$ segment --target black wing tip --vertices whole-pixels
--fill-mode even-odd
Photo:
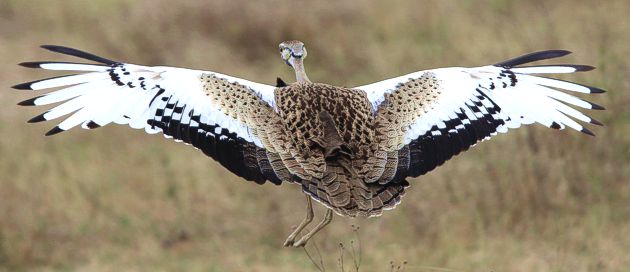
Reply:
[[[560,124],[558,124],[558,123],[554,121],[551,125],[550,128],[558,130],[561,128]]]
[[[591,118],[590,122],[589,123],[600,126],[604,126],[604,124],[599,121],[595,119]]]
[[[102,126],[98,124],[93,121],[91,121],[87,123],[87,127],[90,129],[95,129],[100,127]]]
[[[591,109],[594,110],[605,110],[605,107],[602,106],[591,102],[587,102],[591,105]]]
[[[595,134],[589,130],[583,127],[581,131],[579,132],[581,132],[588,135],[593,136],[595,136]]]
[[[596,69],[594,66],[587,65],[571,64],[553,64],[549,65],[535,65],[527,66],[509,67],[506,68],[533,68],[554,67],[566,67],[575,69],[574,73],[575,72],[583,72],[590,71]]]
[[[34,101],[39,98],[41,97],[35,97],[30,99],[28,99],[20,102],[16,105],[25,106],[35,106],[35,105]]]
[[[32,90],[31,85],[34,82],[26,82],[28,83],[23,83],[12,86],[13,89],[22,90]]]
[[[568,55],[572,53],[573,52],[565,49],[555,49],[553,50],[546,50],[549,52],[553,52],[559,56],[564,56]],[[540,51],[543,52],[545,51]]]
[[[596,67],[588,65],[566,65],[572,67],[576,69],[576,72],[580,72],[591,71],[595,69],[596,69]]]
[[[28,68],[41,68],[41,66],[40,65],[44,62],[23,62],[18,64],[20,66]]]
[[[39,47],[52,51],[59,50],[59,48],[67,48],[63,46],[51,45],[42,45]]]
[[[54,79],[76,76],[78,74],[67,74],[69,75],[64,75],[55,77],[45,78],[29,82],[23,83],[13,86],[12,87],[12,88],[20,90],[34,90],[31,85],[44,81]],[[63,86],[65,86],[76,85],[77,83],[70,84],[64,85]],[[46,87],[42,89],[48,89],[54,87]],[[57,86],[60,87],[62,87],[61,86]]]
[[[71,50],[76,50],[76,49],[64,46],[56,45],[41,45],[40,47],[47,50],[54,52],[61,53],[65,54],[66,51]]]
[[[85,65],[102,66],[104,66],[100,64],[86,63],[72,62],[56,61],[33,61],[29,62],[22,62],[17,65],[22,66],[28,68],[42,68],[42,65],[49,64],[70,64]]]
[[[59,133],[65,131],[57,126],[47,132],[45,135],[46,136],[51,136]]]
[[[44,118],[44,115],[48,112],[45,112],[41,114],[34,117],[27,121],[29,123],[35,123],[40,122],[48,120]]]
[[[74,49],[69,47],[54,45],[41,45],[40,48],[46,49],[46,50],[58,53],[67,54],[67,51],[70,50],[76,50]]]
[[[605,93],[608,91],[599,88],[593,87],[587,87],[590,89],[590,93],[597,94]]]
[[[54,52],[73,56],[109,65],[113,65],[119,63],[112,60],[97,56],[93,54],[76,49],[64,46],[54,45],[41,45],[40,47],[47,50]]]
[[[540,57],[543,59],[547,59],[563,57],[572,53],[571,51],[562,49],[554,49],[550,50],[546,50],[534,52],[529,55]]]
[[[536,61],[561,57],[565,56],[572,53],[571,51],[559,49],[551,50],[539,51],[527,54],[511,59],[501,62],[494,64],[494,66],[502,67],[507,68],[512,68],[519,65]]]
[[[276,87],[284,87],[289,86],[279,77],[277,77],[276,82]]]

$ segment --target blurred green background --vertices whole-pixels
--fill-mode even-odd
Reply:
[[[1,270],[166,271],[317,271],[303,250],[281,248],[284,237],[304,217],[304,199],[297,186],[258,186],[241,180],[192,148],[121,126],[110,126],[93,131],[75,130],[48,139],[42,135],[56,123],[28,125],[24,121],[46,109],[19,107],[14,104],[39,93],[10,89],[13,84],[59,74],[20,68],[15,63],[36,60],[74,60],[38,49],[40,44],[57,44],[80,48],[116,60],[149,65],[166,65],[211,70],[273,85],[277,76],[290,80],[294,76],[279,57],[277,44],[286,39],[301,39],[310,50],[306,66],[311,80],[346,86],[361,85],[423,69],[451,66],[481,66],[537,50],[568,49],[575,53],[557,62],[589,64],[599,67],[595,71],[560,77],[610,90],[607,94],[588,96],[591,101],[606,106],[608,110],[588,113],[607,125],[593,128],[598,137],[534,126],[501,135],[466,152],[427,175],[414,180],[401,206],[379,218],[353,220],[337,217],[307,248],[312,255],[319,251],[328,271],[338,271],[339,245],[357,239],[350,225],[358,225],[362,256],[361,271],[389,271],[391,262],[408,261],[405,271],[630,271],[630,65],[630,0],[589,1],[583,0],[529,1],[486,0],[482,1],[192,1],[145,0],[133,1],[30,1],[2,0],[0,6],[0,84],[5,89],[0,94],[0,266]],[[351,258],[345,253],[346,271],[350,271]],[[318,204],[317,216],[324,212]]]

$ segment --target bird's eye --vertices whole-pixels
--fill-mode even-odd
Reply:
[[[281,53],[283,58],[286,59],[288,59],[290,57],[291,53],[290,54],[289,50],[283,50]]]

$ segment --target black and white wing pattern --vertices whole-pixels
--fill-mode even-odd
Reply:
[[[569,73],[593,70],[592,66],[578,65],[554,65],[520,66],[530,62],[564,56],[571,52],[562,50],[551,50],[533,53],[493,65],[473,68],[462,68],[456,67],[422,71],[355,88],[365,91],[376,115],[376,128],[381,150],[388,151],[399,150],[399,157],[409,162],[398,167],[395,179],[401,179],[408,176],[416,177],[430,171],[447,160],[479,142],[522,125],[537,123],[556,129],[570,128],[590,135],[594,134],[577,121],[599,125],[599,122],[568,105],[586,109],[601,110],[601,106],[580,99],[564,92],[569,91],[581,93],[602,93],[604,90],[575,83],[533,75],[540,74]]]
[[[276,184],[281,182],[271,168],[261,138],[257,136],[256,123],[248,114],[255,112],[262,117],[266,114],[273,114],[273,99],[274,87],[212,72],[169,67],[150,67],[117,62],[74,49],[60,46],[41,46],[48,50],[93,61],[97,64],[58,62],[29,62],[20,64],[25,67],[64,71],[78,71],[78,74],[40,80],[16,85],[16,89],[28,90],[61,89],[18,103],[25,106],[39,106],[62,102],[55,107],[33,118],[29,122],[46,121],[70,115],[45,135],[53,135],[78,126],[91,130],[111,123],[126,124],[133,128],[142,129],[151,134],[162,132],[165,137],[193,145],[234,173],[244,178],[261,184],[268,180]]]

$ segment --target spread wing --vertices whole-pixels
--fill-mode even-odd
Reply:
[[[162,132],[164,136],[196,147],[234,173],[244,178],[261,184],[268,180],[276,184],[281,182],[271,167],[266,155],[267,151],[261,141],[259,120],[271,119],[273,114],[273,97],[274,87],[212,72],[169,67],[150,67],[117,62],[74,49],[58,46],[41,46],[51,51],[83,58],[98,63],[94,64],[59,62],[29,62],[20,64],[26,67],[65,71],[78,71],[78,74],[40,80],[17,85],[13,88],[26,90],[61,89],[18,103],[27,106],[38,106],[62,102],[55,107],[28,121],[37,122],[55,119],[71,114],[45,135],[53,135],[78,126],[87,129],[94,129],[111,123],[126,124],[133,128],[143,129],[150,134]]]
[[[594,134],[577,121],[600,125],[600,123],[570,106],[601,111],[602,107],[568,94],[564,91],[583,93],[603,93],[603,90],[570,82],[532,75],[538,74],[569,73],[592,70],[593,67],[581,65],[556,65],[520,66],[525,63],[564,56],[570,53],[561,49],[533,53],[493,65],[474,68],[446,68],[417,72],[368,85],[356,87],[366,92],[376,114],[376,128],[381,150],[390,152],[398,150],[398,160],[407,163],[398,164],[395,179],[401,179],[407,176],[416,177],[433,169],[449,159],[479,142],[522,125],[537,123],[556,129],[570,128],[590,135]]]

